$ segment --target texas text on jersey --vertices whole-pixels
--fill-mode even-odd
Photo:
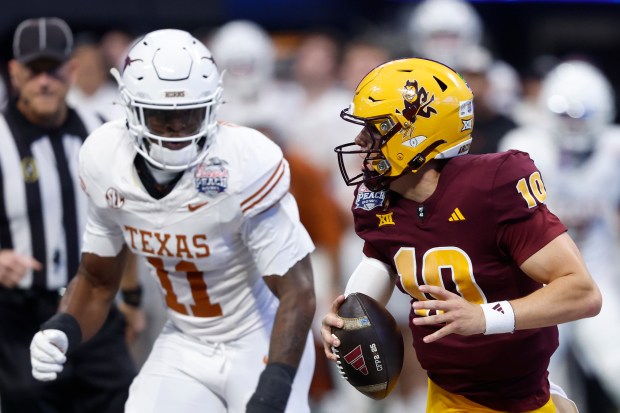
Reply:
[[[81,152],[80,173],[83,184],[94,205],[85,236],[85,251],[104,256],[116,256],[124,242],[136,253],[145,257],[160,284],[169,315],[174,324],[187,334],[212,341],[225,341],[245,334],[259,327],[275,313],[277,301],[264,282],[259,282],[264,274],[284,274],[291,264],[301,259],[313,249],[313,244],[297,218],[288,214],[297,209],[285,207],[294,201],[288,192],[290,179],[288,165],[277,145],[255,130],[227,124],[219,126],[218,136],[203,162],[185,171],[170,193],[160,199],[153,199],[145,189],[134,167],[136,152],[123,121],[109,123],[90,136]],[[249,218],[281,213],[290,224],[270,231],[250,231],[258,222]],[[278,203],[284,208],[271,208]]]

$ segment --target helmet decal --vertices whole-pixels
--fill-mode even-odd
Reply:
[[[418,146],[424,142],[427,138],[424,136],[418,136],[405,140],[402,144],[414,148]]]
[[[122,71],[126,71],[124,70],[134,62],[141,61],[143,60],[141,59],[133,59],[128,55],[127,57],[126,55],[124,62]]]
[[[462,118],[466,117],[470,117],[473,116],[473,111],[474,113],[473,106],[473,100],[471,99],[461,102],[460,103],[459,116]]]
[[[425,118],[430,118],[431,115],[438,112],[430,105],[435,99],[434,95],[432,95],[429,100],[428,93],[424,87],[419,87],[417,80],[411,81],[407,80],[403,90],[404,108],[402,115],[412,123],[415,123],[417,115],[421,116]],[[398,108],[396,113],[399,113]]]

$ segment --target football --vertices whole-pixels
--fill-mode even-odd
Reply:
[[[344,321],[344,328],[332,328],[332,332],[340,341],[340,346],[331,348],[339,358],[337,362],[341,375],[354,387],[366,396],[378,400],[385,398],[396,385],[403,366],[404,346],[401,332],[394,318],[384,306],[369,296],[362,293],[351,293],[346,299],[339,309],[338,314]]]

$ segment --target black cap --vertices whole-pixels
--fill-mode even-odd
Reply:
[[[19,24],[14,34],[13,51],[15,59],[24,64],[28,64],[37,60],[43,59],[55,61],[61,64],[69,59],[71,55],[73,46],[73,36],[71,30],[65,21],[58,18],[50,17],[44,18],[28,19]]]

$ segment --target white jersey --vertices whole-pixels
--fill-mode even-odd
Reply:
[[[184,333],[204,341],[217,342],[232,340],[252,331],[272,324],[278,301],[262,280],[262,275],[284,275],[294,264],[313,250],[313,244],[299,219],[295,201],[289,193],[289,167],[280,149],[262,134],[252,129],[222,124],[203,163],[186,171],[169,194],[158,200],[149,195],[138,176],[134,164],[136,151],[123,119],[107,123],[89,136],[80,153],[80,174],[84,188],[90,199],[90,208],[82,251],[104,256],[115,256],[125,243],[135,254],[145,257],[153,275],[158,279],[171,322]]]
[[[615,275],[618,271],[617,254],[620,243],[618,238],[620,198],[620,137],[620,129],[610,128],[597,138],[597,144],[592,154],[581,162],[577,162],[561,149],[554,138],[543,129],[533,128],[520,128],[508,133],[500,143],[500,150],[517,149],[528,152],[542,173],[548,195],[547,202],[552,212],[557,215],[568,228],[571,235],[579,247],[591,273],[599,282],[608,276],[617,279]]]

